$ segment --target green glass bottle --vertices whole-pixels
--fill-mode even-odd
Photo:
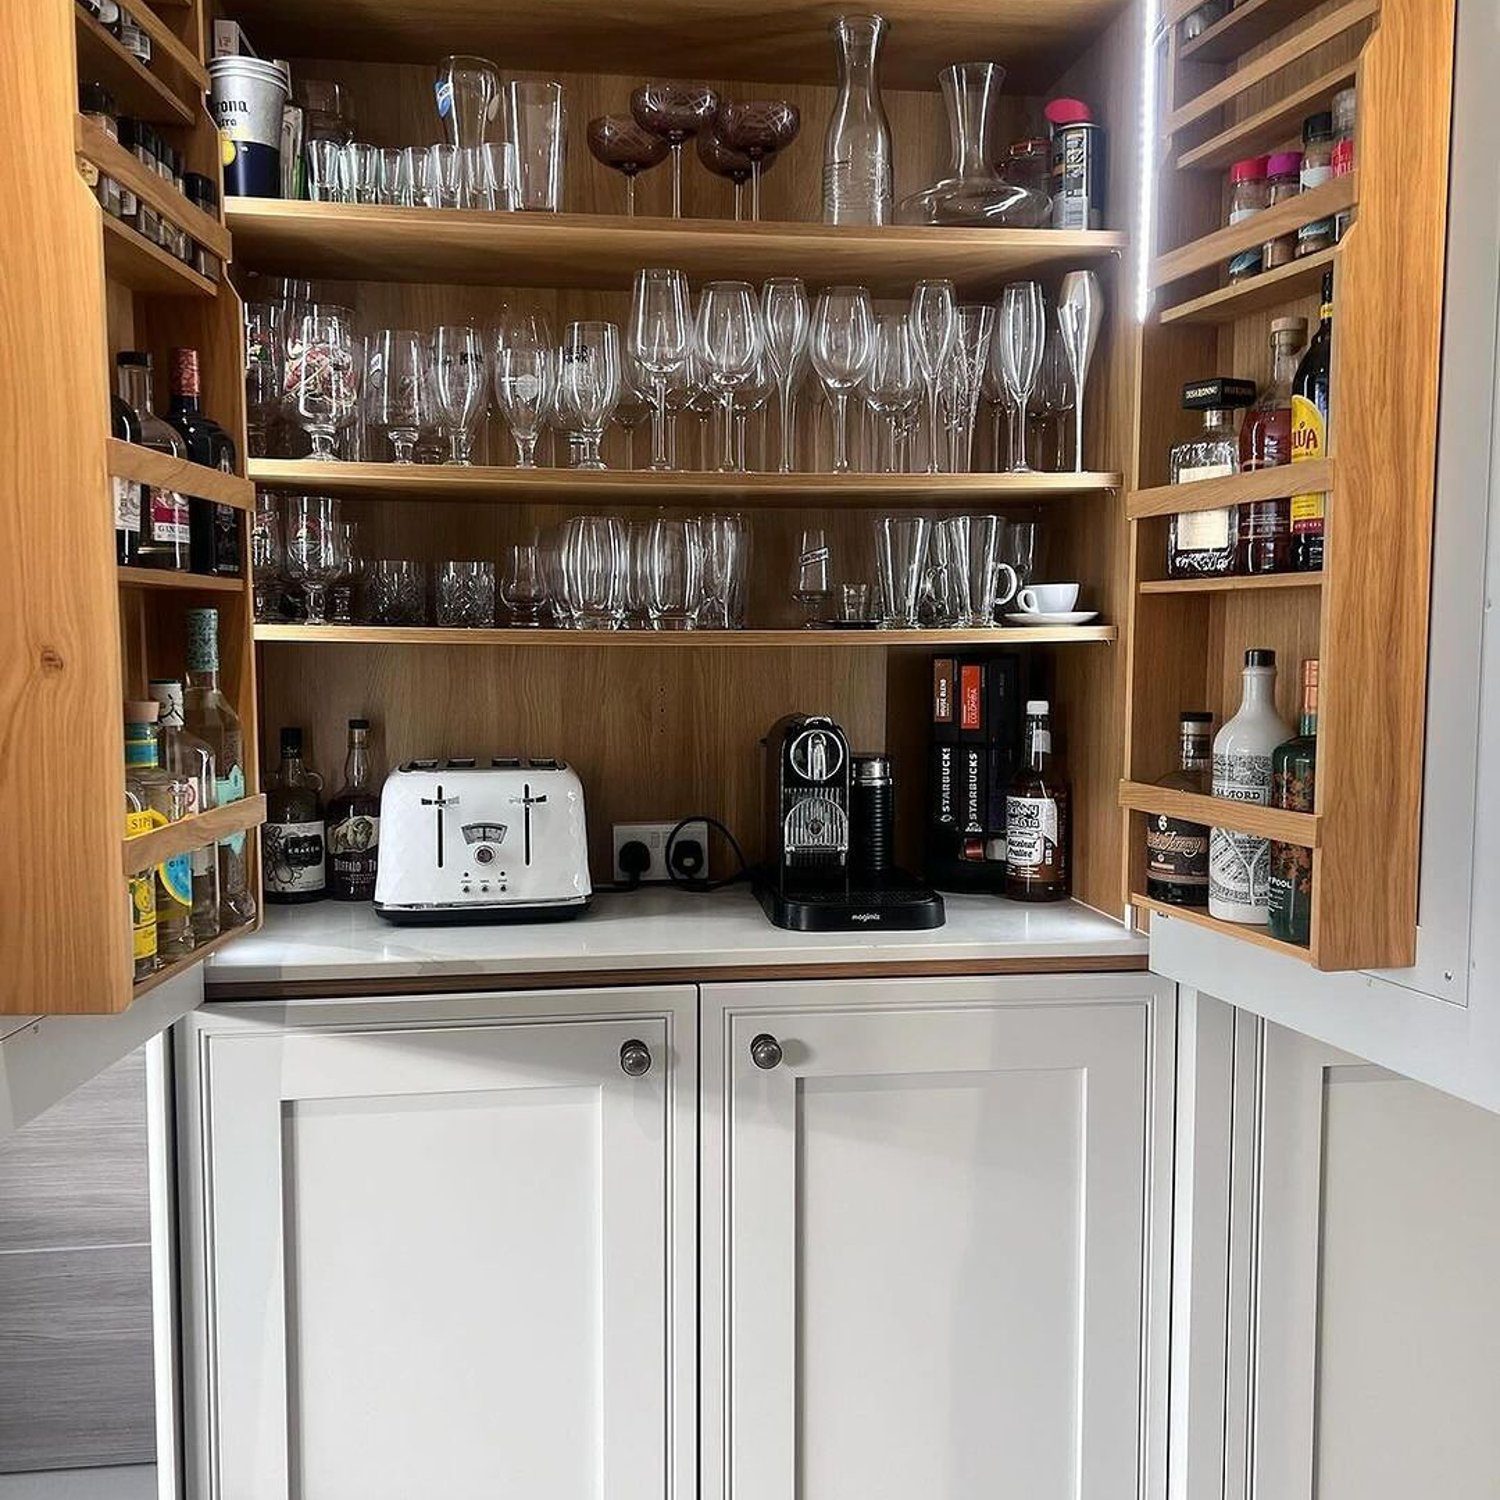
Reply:
[[[1309,813],[1314,811],[1318,702],[1319,661],[1309,660],[1303,662],[1302,703],[1298,735],[1278,746],[1273,754],[1271,805],[1284,810]],[[1310,942],[1312,899],[1312,849],[1273,841],[1270,846],[1269,904],[1268,934],[1282,941],[1307,946]]]

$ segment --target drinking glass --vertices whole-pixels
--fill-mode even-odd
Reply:
[[[500,105],[500,75],[494,63],[485,58],[469,55],[453,55],[444,58],[438,66],[435,86],[438,116],[445,122],[449,141],[459,148],[474,147],[484,143],[490,123],[496,118]]]
[[[957,309],[953,350],[950,360],[954,417],[954,442],[951,467],[953,472],[969,472],[972,468],[974,432],[979,401],[988,365],[994,326],[994,308],[984,304],[965,304]]]
[[[256,505],[251,524],[250,549],[253,583],[253,606],[255,619],[259,622],[273,622],[281,618],[280,606],[285,562],[280,496],[261,491],[256,496]]]
[[[670,470],[667,448],[667,393],[669,381],[682,372],[690,349],[693,334],[687,281],[682,272],[668,268],[645,268],[636,274],[628,339],[629,354],[649,383],[653,405],[651,470],[660,471]]]
[[[930,526],[926,516],[893,515],[877,517],[874,522],[876,557],[880,596],[880,623],[887,628],[908,629],[919,625],[918,605],[928,546]]]
[[[946,280],[920,281],[913,290],[909,314],[909,330],[915,362],[926,387],[928,410],[928,449],[926,473],[939,472],[940,436],[940,385],[956,334],[956,311],[953,283]]]
[[[606,466],[599,453],[603,432],[619,401],[621,388],[621,363],[618,327],[611,322],[585,321],[570,323],[564,333],[557,374],[557,407],[564,425],[581,433],[584,448],[577,467],[602,470]]]
[[[1025,415],[1041,364],[1046,328],[1046,309],[1040,285],[1033,281],[1007,285],[1003,290],[1000,306],[1001,371],[1007,393],[1016,416],[1011,426],[1011,442],[1008,468],[1013,472],[1029,472],[1025,448],[1026,424]]]
[[[405,559],[378,559],[369,564],[366,571],[367,608],[372,623],[389,626],[419,626],[426,623],[426,581],[421,564]]]
[[[672,217],[681,218],[681,151],[684,142],[713,123],[719,111],[719,95],[705,84],[660,82],[647,84],[635,90],[631,98],[631,112],[637,123],[661,137],[668,143],[672,156]]]
[[[428,147],[429,173],[433,206],[442,209],[460,209],[468,206],[463,154],[459,147],[444,142]]]
[[[1015,569],[1005,558],[1006,524],[1000,517],[993,515],[956,515],[945,518],[943,525],[947,530],[960,580],[957,592],[962,602],[962,614],[957,623],[973,628],[994,626],[996,606],[1012,598],[1019,586]]]
[[[1084,397],[1091,362],[1097,343],[1103,315],[1102,292],[1098,275],[1091,270],[1070,271],[1062,279],[1057,303],[1058,321],[1074,399],[1074,471],[1083,472]]]
[[[697,528],[701,551],[701,587],[696,619],[700,627],[718,629],[739,628],[744,623],[750,537],[747,519],[740,513],[712,513],[699,518]]]
[[[329,592],[329,613],[334,624],[354,624],[354,601],[363,568],[363,560],[358,522],[342,519],[335,523],[338,534],[338,570],[331,582]]]
[[[1067,417],[1074,409],[1074,390],[1055,310],[1049,315],[1047,337],[1038,379],[1037,394],[1040,454],[1039,461],[1045,461],[1046,430],[1048,419],[1056,419],[1055,457],[1051,467],[1060,472],[1067,468]]]
[[[413,464],[413,451],[421,430],[432,422],[426,379],[426,358],[422,336],[414,330],[387,329],[375,335],[371,341],[365,377],[365,419],[370,426],[384,429],[395,452],[394,463]]]
[[[406,154],[401,148],[384,148],[379,151],[379,190],[378,201],[383,204],[397,206],[410,206],[412,201],[410,180]]]
[[[1014,578],[1014,587],[1011,597],[1021,588],[1031,585],[1035,577],[1039,532],[1038,524],[1032,520],[1009,521],[1005,528],[1004,557]],[[1008,603],[1008,598],[1000,598],[999,603]]]
[[[659,631],[692,629],[695,623],[694,615],[700,603],[702,583],[702,547],[698,524],[695,520],[663,517],[650,522],[645,546],[647,615],[652,628]]]
[[[873,349],[874,323],[869,291],[862,287],[838,286],[820,293],[813,316],[811,332],[811,356],[813,367],[828,392],[834,411],[834,472],[849,472],[847,404],[849,392],[860,384],[867,371]]]
[[[648,574],[649,570],[648,549],[650,523],[642,520],[632,520],[624,523],[624,597],[621,627],[628,630],[649,628],[648,594],[649,590]]]
[[[483,335],[471,325],[442,325],[435,330],[433,363],[438,410],[448,431],[450,444],[450,465],[471,465],[472,426],[484,409],[487,393],[487,372]]]
[[[312,448],[309,458],[316,461],[336,461],[334,435],[354,417],[358,402],[360,378],[359,344],[353,329],[353,315],[348,310],[324,304],[307,309],[287,333],[283,385],[286,406],[308,433]]]
[[[481,173],[494,197],[486,206],[503,211],[515,211],[518,207],[518,174],[515,146],[511,141],[485,143],[475,148],[475,171]]]
[[[886,434],[886,459],[876,465],[887,473],[902,472],[905,466],[903,452],[905,420],[917,403],[919,392],[919,376],[912,351],[907,313],[880,313],[876,319],[871,360],[863,388],[872,411],[882,420]]]
[[[493,211],[496,207],[499,185],[495,176],[495,161],[488,146],[460,148],[461,201],[464,208]]]
[[[305,147],[309,199],[319,202],[349,202],[343,168],[343,142],[336,140],[316,139],[307,141]]]
[[[658,134],[642,126],[629,116],[605,115],[590,120],[587,127],[587,141],[593,157],[603,165],[621,173],[626,180],[626,210],[629,217],[636,214],[635,179],[639,173],[664,161],[669,153],[668,143]]]
[[[496,593],[494,564],[488,561],[452,560],[440,564],[436,571],[435,602],[435,619],[439,626],[471,628],[483,628],[494,626]]]
[[[403,193],[402,202],[413,206],[430,208],[439,206],[435,185],[430,148],[423,146],[411,146],[402,149],[403,164],[398,182]]]
[[[839,616],[840,622],[846,625],[857,625],[869,623],[870,618],[869,604],[870,586],[867,582],[846,582],[839,585],[840,612]]]
[[[315,496],[292,496],[287,501],[286,567],[289,580],[300,587],[306,607],[306,624],[317,625],[329,623],[326,611],[328,586],[338,574],[342,555],[342,539],[339,529],[339,504],[334,498]]]
[[[711,124],[699,132],[696,141],[696,153],[701,164],[713,174],[729,179],[734,186],[733,217],[735,222],[741,222],[743,217],[743,187],[756,173],[756,165],[748,155],[729,146]],[[774,158],[770,158],[760,164],[762,172],[768,169]]]
[[[555,353],[549,333],[538,340],[530,329],[523,332],[512,329],[501,333],[495,356],[494,377],[496,400],[508,423],[517,448],[517,467],[534,469],[536,444],[544,413],[549,410],[552,402],[555,372]]]
[[[752,372],[736,392],[735,415],[735,461],[738,472],[749,472],[748,453],[748,431],[750,418],[766,406],[775,387],[775,378],[769,361],[763,351]],[[764,464],[764,442],[758,459]]]
[[[826,531],[821,528],[807,528],[800,531],[793,583],[793,596],[804,611],[806,628],[812,628],[827,619],[830,596],[830,550]]]
[[[380,187],[381,154],[379,148],[368,143],[351,141],[343,145],[340,161],[341,179],[346,202],[372,204],[379,201]]]
[[[626,564],[626,535],[623,523],[614,516],[577,516],[564,523],[562,543],[562,569],[565,595],[574,624],[581,629],[617,629],[623,617]]]
[[[762,316],[765,332],[766,350],[777,384],[780,426],[780,473],[790,473],[794,466],[795,431],[793,420],[793,392],[806,367],[811,316],[805,286],[799,278],[771,278],[762,286]]]
[[[772,154],[788,145],[796,138],[800,125],[800,113],[795,105],[781,100],[754,100],[750,101],[725,101],[715,122],[715,130],[730,148],[744,153],[752,162],[752,221],[760,220],[760,186],[763,164]]]
[[[244,304],[246,353],[245,374],[248,456],[263,457],[268,456],[268,430],[281,408],[283,343],[281,336],[281,310],[278,304],[260,302]]]
[[[715,281],[705,285],[699,302],[696,347],[709,383],[719,396],[723,413],[723,443],[719,472],[735,472],[734,392],[752,378],[765,343],[760,311],[752,286],[740,281]]]
[[[504,565],[499,582],[499,597],[505,609],[507,626],[530,628],[540,626],[548,595],[539,548],[535,542],[509,546],[504,556]]]
[[[531,79],[515,79],[506,84],[508,111],[513,132],[517,169],[517,205],[521,210],[557,212],[562,206],[565,141],[565,118],[561,83]]]

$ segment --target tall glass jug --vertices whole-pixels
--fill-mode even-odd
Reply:
[[[823,170],[824,222],[832,224],[879,225],[892,221],[893,185],[890,126],[879,93],[876,58],[888,23],[880,15],[845,15],[835,20],[830,28],[838,46],[839,90],[826,133]]]

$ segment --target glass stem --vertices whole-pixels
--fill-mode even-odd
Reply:
[[[307,582],[303,585],[307,615],[307,624],[326,624],[326,584]]]
[[[939,404],[939,381],[935,378],[928,383],[928,393],[930,444],[927,466],[927,473],[939,473],[939,447],[941,430]]]
[[[627,193],[627,216],[635,217],[636,212],[635,173],[626,173]]]
[[[834,459],[833,470],[837,473],[848,472],[849,468],[847,449],[847,392],[841,390],[834,392]]]
[[[733,457],[735,449],[734,416],[734,403],[732,390],[726,390],[723,397],[723,430],[722,441],[723,445],[719,472],[731,472],[733,468]]]
[[[735,177],[734,182],[734,222],[741,222],[743,215],[743,183],[741,179]]]
[[[1077,398],[1077,403],[1075,409],[1075,461],[1074,466],[1075,472],[1083,473],[1083,404],[1081,391]]]
[[[657,472],[670,468],[667,455],[666,383],[664,378],[656,377],[653,387],[652,434],[652,455],[650,467]]]
[[[516,439],[518,454],[518,468],[535,468],[535,453],[537,438],[534,433],[528,436],[517,434]]]
[[[781,451],[780,466],[780,473],[792,473],[794,460],[794,434],[792,428],[792,395],[790,371],[781,378],[779,394]]]
[[[1018,471],[1023,465],[1022,456],[1018,446],[1018,432],[1019,424],[1015,405],[1007,405],[1008,440],[1008,469],[1013,472]]]
[[[761,161],[759,157],[754,157],[752,161],[751,193],[751,220],[758,223],[761,216],[760,201]]]
[[[671,144],[672,160],[672,218],[677,219],[682,218],[681,193],[681,164],[682,142],[675,141]]]

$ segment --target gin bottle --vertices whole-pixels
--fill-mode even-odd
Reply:
[[[1283,810],[1312,813],[1315,809],[1319,661],[1314,659],[1303,662],[1302,701],[1298,736],[1278,746],[1272,757],[1272,805]],[[1312,893],[1312,850],[1300,846],[1274,842],[1270,845],[1269,906],[1269,935],[1281,940],[1306,946],[1310,943]]]
[[[160,763],[169,774],[180,778],[188,786],[188,815],[200,814],[216,806],[217,786],[214,758],[208,743],[184,728],[182,683],[168,679],[153,679],[149,684],[150,697],[159,705]],[[189,852],[192,887],[191,927],[195,946],[211,940],[220,933],[219,875],[216,844],[211,843]]]
[[[877,72],[878,52],[887,24],[883,16],[852,14],[838,17],[830,26],[838,48],[838,92],[825,136],[823,170],[823,219],[828,224],[882,225],[891,222],[893,198],[891,132],[879,91]]]

